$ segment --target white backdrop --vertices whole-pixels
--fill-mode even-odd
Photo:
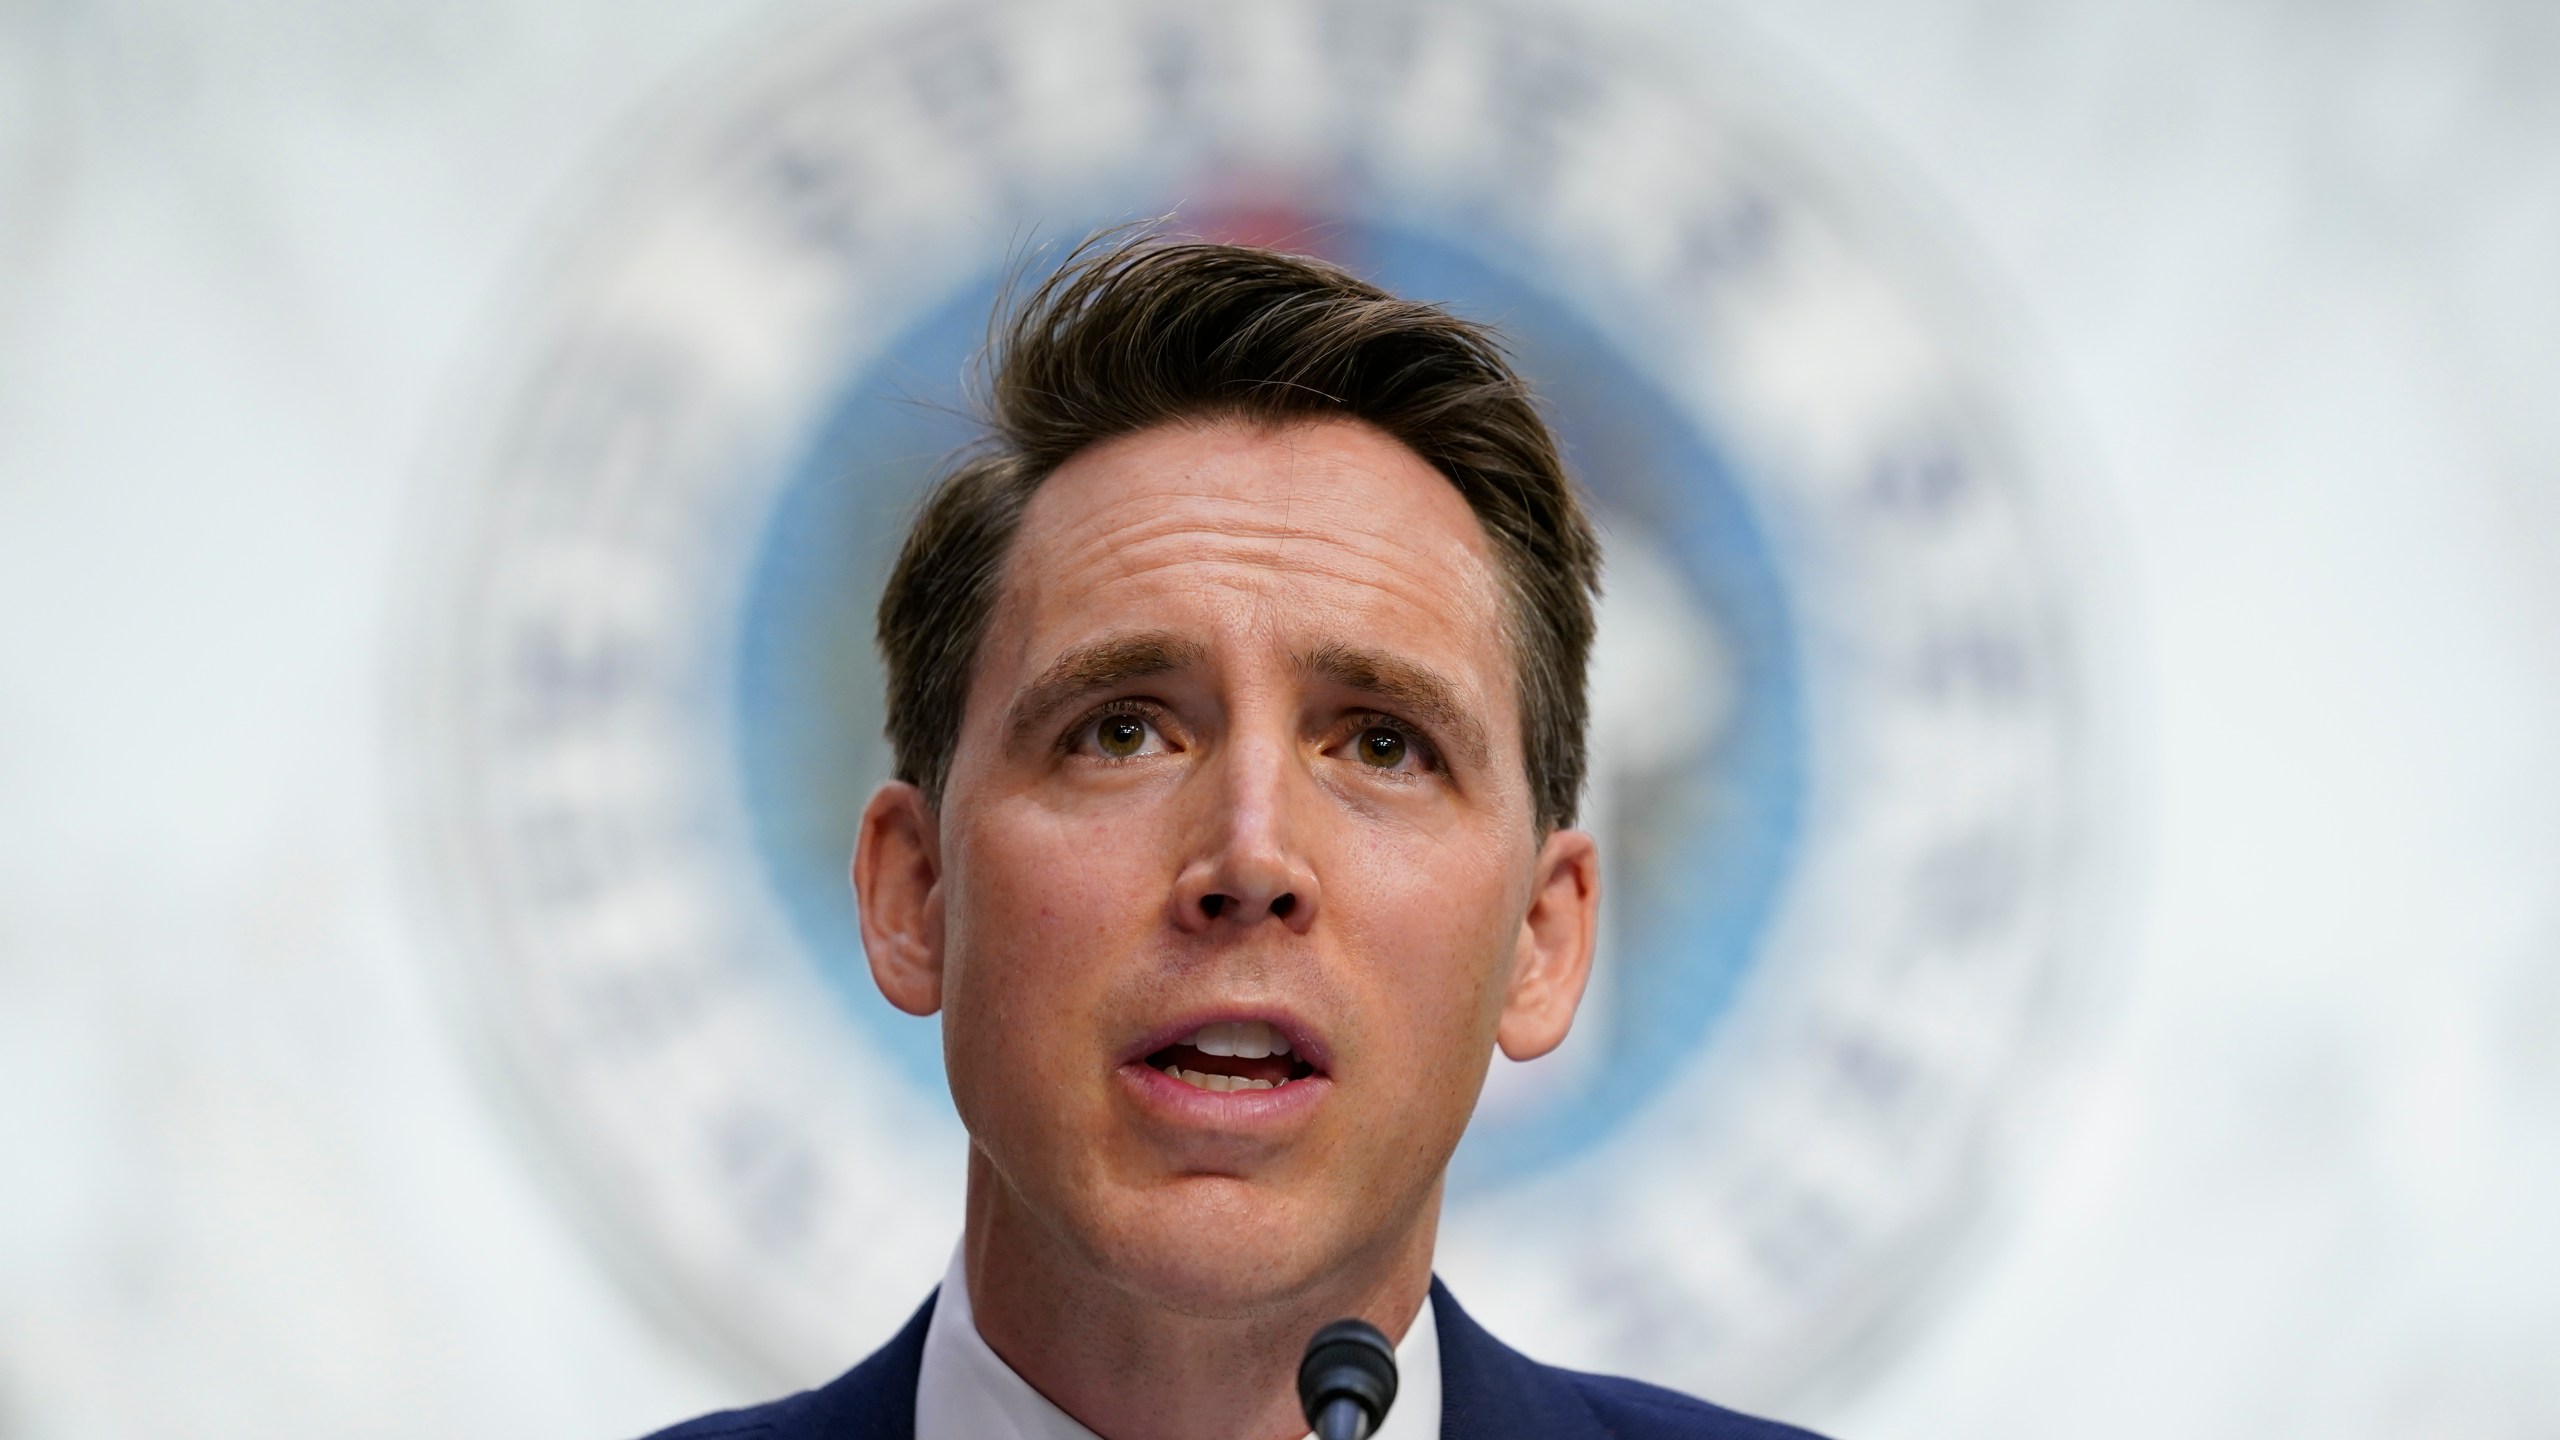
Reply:
[[[2560,935],[2560,385],[2560,18],[2533,4],[2053,6],[1797,2],[1707,10],[1627,5],[1625,18],[1754,55],[1930,211],[2022,331],[2086,463],[2078,503],[2104,534],[2108,693],[2133,761],[2118,939],[2063,1093],[1953,1291],[1859,1390],[1809,1399],[1801,1416],[1850,1436],[2560,1436]],[[503,296],[637,121],[766,36],[775,18],[703,3],[238,3],[0,7],[0,1435],[620,1435],[742,1396],[616,1282],[559,1203],[501,1090],[482,1081],[403,896],[390,841],[387,650],[414,491]]]

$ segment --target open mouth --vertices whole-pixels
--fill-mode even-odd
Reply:
[[[1179,1042],[1148,1055],[1147,1064],[1188,1085],[1214,1092],[1278,1089],[1318,1074],[1316,1067],[1292,1053],[1291,1041],[1275,1027],[1261,1020],[1207,1023]]]

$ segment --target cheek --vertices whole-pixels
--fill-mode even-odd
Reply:
[[[973,949],[982,941],[1004,942],[1031,934],[1050,942],[1109,919],[1115,897],[1125,899],[1133,846],[1129,828],[1022,806],[993,809],[965,831],[950,866],[949,920],[955,938]]]
[[[1487,862],[1496,849],[1477,837],[1451,838],[1405,836],[1377,836],[1351,849],[1325,887],[1326,905],[1346,935],[1348,952],[1365,960],[1362,984],[1371,994],[1372,1013],[1392,1020],[1392,1034],[1407,1038],[1410,1059],[1440,1075],[1458,1077],[1472,1089],[1489,1053],[1525,895],[1513,872],[1525,867]]]
[[[946,841],[946,1008],[950,1027],[972,1037],[998,1032],[1013,1063],[1038,1065],[1089,1041],[1089,1023],[1060,1026],[1058,1020],[1092,1021],[1095,998],[1109,988],[1112,956],[1131,953],[1135,941],[1151,931],[1163,904],[1162,883],[1149,881],[1155,866],[1140,829],[1023,807],[998,805],[977,810],[977,820]]]

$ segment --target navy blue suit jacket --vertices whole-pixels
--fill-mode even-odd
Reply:
[[[1442,1440],[1818,1440],[1806,1431],[1739,1414],[1656,1386],[1540,1365],[1511,1350],[1470,1319],[1435,1277],[1432,1293],[1439,1331],[1442,1371]],[[898,1335],[862,1363],[829,1384],[761,1406],[706,1416],[660,1432],[649,1440],[913,1440],[915,1397],[932,1301],[930,1297]]]

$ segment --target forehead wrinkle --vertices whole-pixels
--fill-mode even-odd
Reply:
[[[1185,504],[1159,504],[1137,519],[1104,508],[1080,519],[1068,537],[1063,560],[1070,565],[1095,552],[1113,556],[1133,547],[1173,537],[1201,535],[1242,542],[1257,542],[1276,549],[1304,540],[1342,541],[1353,537],[1341,531],[1270,519],[1256,513],[1265,507],[1236,504],[1223,495],[1203,494],[1177,497],[1183,501],[1204,502],[1219,513],[1211,514]]]
[[[1386,467],[1311,451],[1294,425],[1267,438],[1282,453],[1285,482],[1277,495],[1243,495],[1217,477],[1215,466],[1187,470],[1180,483],[1156,487],[1140,501],[1145,511],[1135,520],[1113,505],[1094,506],[1069,523],[1060,562],[1071,566],[1095,550],[1116,559],[1128,548],[1172,535],[1193,534],[1262,541],[1282,552],[1309,540],[1342,545],[1367,555],[1397,557],[1428,563],[1487,564],[1480,527],[1471,513],[1464,514],[1455,557],[1436,547],[1398,542],[1399,537],[1355,523],[1321,523],[1327,511],[1340,506],[1342,521],[1369,517],[1378,491],[1397,483]],[[1434,472],[1430,476],[1432,487],[1457,500],[1455,489]],[[1316,523],[1298,519],[1302,507],[1316,511]]]
[[[1205,565],[1342,579],[1394,593],[1409,601],[1436,610],[1447,603],[1446,581],[1427,578],[1425,572],[1452,567],[1466,580],[1480,582],[1486,570],[1480,555],[1451,556],[1405,542],[1392,535],[1283,523],[1248,515],[1207,516],[1173,513],[1111,524],[1089,521],[1059,547],[1052,579],[1041,591],[1096,567],[1115,580],[1131,579],[1151,571]],[[1209,541],[1197,547],[1184,542]]]
[[[1285,556],[1274,550],[1238,547],[1211,554],[1192,552],[1160,556],[1146,554],[1117,556],[1110,580],[1114,585],[1130,582],[1203,594],[1212,589],[1246,592],[1272,604],[1285,601],[1296,587],[1308,582],[1336,582],[1390,598],[1416,611],[1444,613],[1454,599],[1449,582],[1411,573],[1407,568],[1360,563],[1359,557],[1346,557],[1309,548]]]

